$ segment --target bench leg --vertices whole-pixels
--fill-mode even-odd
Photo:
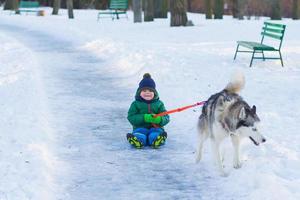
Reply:
[[[264,62],[265,60],[264,51],[262,51],[263,59]]]
[[[238,43],[234,57],[234,61],[236,58],[237,54],[239,46],[239,45]]]
[[[282,52],[278,51],[280,56],[281,63],[282,67],[284,67],[281,53]]]
[[[255,49],[252,54],[251,63],[250,61],[250,66],[248,67],[251,67],[253,62],[253,60],[255,53]]]

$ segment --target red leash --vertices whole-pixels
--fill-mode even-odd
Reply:
[[[177,112],[180,112],[187,109],[198,106],[202,105],[206,102],[204,101],[200,102],[195,103],[197,104],[190,105],[183,107],[175,109],[168,111],[167,111],[154,115],[154,118],[159,116],[163,116]]]

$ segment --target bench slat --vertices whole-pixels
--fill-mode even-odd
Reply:
[[[264,22],[265,25],[270,26],[277,27],[285,29],[285,27],[286,25],[281,24],[277,24],[268,22]]]
[[[278,35],[266,32],[261,32],[261,36],[262,35],[274,38],[275,39],[282,40],[283,36],[284,35],[279,36],[281,35]]]
[[[270,32],[277,33],[278,35],[278,33],[282,35],[284,33],[284,29],[276,29],[267,27],[263,27],[263,30],[267,31],[265,32]]]
[[[39,7],[39,2],[33,1],[20,1],[19,8],[32,8]]]
[[[270,46],[255,42],[247,41],[237,41],[238,44],[245,47],[255,50],[259,50],[270,51],[276,50],[275,48]]]

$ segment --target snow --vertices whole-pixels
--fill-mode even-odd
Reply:
[[[55,199],[98,199],[155,199],[287,199],[291,200],[300,198],[300,148],[298,136],[300,111],[299,101],[300,93],[300,53],[299,22],[288,19],[279,22],[287,25],[282,51],[285,68],[280,67],[280,61],[254,61],[253,67],[249,68],[250,54],[238,54],[237,60],[233,61],[233,56],[237,40],[250,40],[259,41],[262,24],[265,19],[237,21],[226,15],[225,20],[205,20],[203,15],[189,13],[189,19],[193,20],[195,27],[169,28],[169,20],[160,19],[150,23],[132,24],[132,13],[129,13],[129,20],[124,19],[112,21],[108,19],[96,20],[97,10],[75,10],[75,20],[67,20],[65,9],[59,16],[50,16],[51,8],[45,8],[47,16],[41,17],[30,15],[11,15],[6,11],[0,11],[0,108],[1,112],[0,157],[0,200]],[[267,139],[266,143],[257,147],[246,139],[242,146],[242,168],[237,170],[232,168],[232,148],[228,139],[223,146],[224,161],[229,177],[220,177],[214,164],[209,142],[205,143],[203,159],[199,164],[194,164],[197,141],[196,123],[201,111],[200,107],[172,115],[170,123],[166,127],[169,137],[166,145],[158,150],[149,149],[135,150],[128,145],[125,137],[126,133],[131,131],[131,127],[126,119],[127,111],[132,100],[138,83],[144,73],[149,71],[155,80],[161,97],[167,108],[171,109],[205,100],[212,94],[219,91],[225,87],[232,73],[238,70],[243,72],[246,78],[246,85],[241,94],[248,103],[256,105],[258,114],[262,121],[262,132]]]

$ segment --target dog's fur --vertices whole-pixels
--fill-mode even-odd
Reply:
[[[241,91],[245,84],[245,80],[243,74],[237,74],[222,91],[213,95],[207,100],[202,109],[202,113],[199,118],[198,126],[200,139],[197,153],[196,162],[201,161],[203,143],[209,136],[212,142],[212,148],[216,158],[216,162],[221,174],[225,176],[225,173],[219,148],[221,143],[226,136],[230,136],[234,148],[233,165],[234,168],[241,168],[240,157],[240,139],[244,137],[249,137],[256,146],[266,141],[264,137],[260,134],[258,129],[259,119],[256,113],[256,107],[254,106],[251,108],[242,98],[238,93]]]

